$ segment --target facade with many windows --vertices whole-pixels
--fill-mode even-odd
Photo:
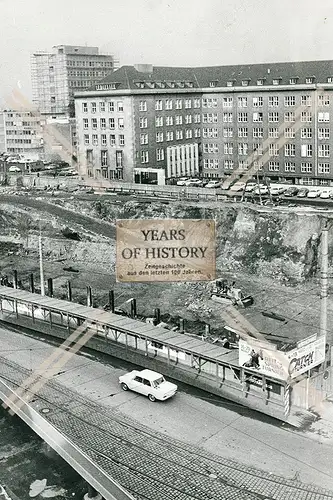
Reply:
[[[0,113],[0,152],[5,152],[15,155],[21,154],[27,158],[34,160],[38,160],[42,158],[44,153],[43,126],[40,117],[36,116],[32,111],[20,110],[5,110]]]
[[[236,172],[247,172],[250,168],[275,180],[290,180],[297,184],[330,184],[333,180],[332,150],[333,96],[333,61],[313,61],[315,62],[281,63],[193,68],[154,67],[148,65],[121,67],[92,90],[75,94],[80,164],[92,176],[133,181],[134,168],[163,168],[167,179],[184,176],[200,176],[210,178],[222,178]],[[121,110],[118,105],[119,101],[123,103]]]

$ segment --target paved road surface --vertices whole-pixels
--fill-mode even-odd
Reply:
[[[221,457],[215,465],[225,463],[225,459],[231,459],[240,462],[239,469],[255,466],[275,475],[280,475],[289,480],[296,478],[305,483],[310,483],[333,490],[333,473],[331,467],[333,455],[333,427],[330,422],[322,421],[305,431],[295,431],[280,423],[241,408],[236,404],[211,397],[199,391],[181,387],[175,398],[163,403],[151,403],[145,398],[134,393],[122,392],[118,383],[118,376],[133,368],[126,363],[110,358],[100,361],[89,353],[84,356],[74,356],[64,369],[54,379],[65,388],[77,391],[80,395],[98,403],[111,412],[123,416],[125,421],[131,421],[134,428],[142,425],[148,427],[152,436],[159,432],[171,442],[175,439],[196,447],[196,453],[209,452]],[[41,361],[51,353],[54,347],[49,343],[0,327],[0,355],[19,364],[29,370],[37,368]],[[259,485],[261,481],[259,472],[251,468],[253,475],[253,485]],[[286,500],[289,496],[270,497]],[[326,498],[308,496],[299,498]],[[307,487],[303,484],[304,492]]]

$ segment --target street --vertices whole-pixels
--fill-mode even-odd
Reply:
[[[236,460],[242,464],[264,470],[270,473],[283,476],[287,479],[295,479],[333,490],[333,474],[331,468],[331,463],[333,456],[333,425],[325,420],[319,421],[306,430],[294,430],[280,422],[249,410],[236,404],[180,384],[177,395],[168,401],[151,403],[147,398],[131,392],[123,392],[118,383],[118,376],[136,368],[132,365],[109,357],[96,355],[90,351],[73,356],[64,369],[55,378],[57,382],[102,405],[134,419],[154,432],[161,432],[165,435],[193,445],[224,458]],[[1,326],[0,330],[1,356],[14,362],[30,370],[37,369],[41,363],[55,348],[55,343],[45,339],[29,336]],[[327,416],[331,411],[331,403],[325,403]]]

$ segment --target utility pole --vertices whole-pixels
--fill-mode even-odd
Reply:
[[[40,273],[41,291],[41,295],[44,296],[45,296],[44,276],[43,267],[42,247],[41,225],[41,224],[39,220],[39,247],[40,267]]]
[[[322,230],[321,237],[321,252],[322,256],[321,263],[321,304],[320,327],[320,337],[326,336],[327,332],[327,309],[328,287],[328,223],[326,219]]]

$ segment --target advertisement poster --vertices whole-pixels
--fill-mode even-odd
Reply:
[[[272,345],[257,341],[255,339],[247,341],[240,339],[239,344],[239,366],[254,370],[263,375],[269,376],[285,381],[289,378],[295,378],[323,362],[325,358],[325,338],[321,338],[311,342],[304,346],[292,350],[288,352],[282,352],[275,349]]]
[[[215,257],[216,253],[215,232],[215,220],[174,219],[170,220],[160,219],[135,219],[133,220],[117,220],[117,229],[116,277],[118,282],[170,282],[214,280],[216,271]]]

